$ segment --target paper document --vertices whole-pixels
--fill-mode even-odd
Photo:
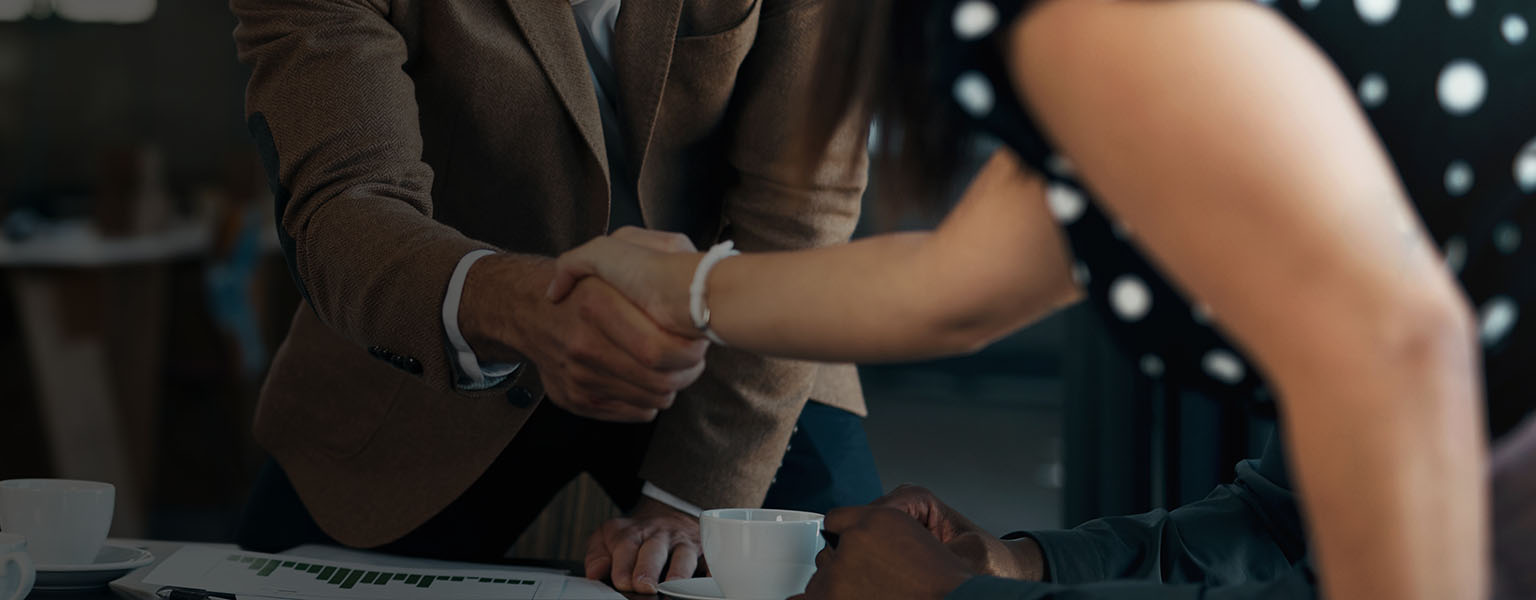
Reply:
[[[425,598],[439,600],[623,600],[623,596],[596,582],[542,572],[489,567],[481,569],[401,568],[214,548],[188,546],[182,548],[144,577],[143,583],[154,586],[179,586],[239,595],[308,600],[411,600]]]

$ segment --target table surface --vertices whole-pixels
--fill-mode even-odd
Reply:
[[[35,590],[28,596],[28,600],[122,600],[132,598],[129,594],[121,594],[107,587],[98,590],[88,591],[55,592]],[[179,542],[147,540],[112,540],[116,542],[144,547],[155,555],[156,562],[134,572],[126,577],[142,577],[153,569],[160,561],[172,554],[184,544]],[[627,600],[654,600],[660,597],[652,595],[628,594],[622,594]],[[545,566],[557,565],[563,568],[569,566],[579,567],[579,565],[560,563],[541,563]]]

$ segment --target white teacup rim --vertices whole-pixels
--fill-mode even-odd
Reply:
[[[700,514],[700,519],[711,519],[726,522],[740,523],[745,525],[768,524],[797,523],[820,521],[824,520],[824,515],[812,512],[792,510],[753,508],[724,508],[704,511]],[[769,518],[754,518],[754,513],[761,513]],[[745,513],[745,516],[727,516],[728,513]]]
[[[38,478],[0,480],[0,489],[33,492],[92,492],[101,493],[115,490],[115,486],[109,483],[85,480]]]

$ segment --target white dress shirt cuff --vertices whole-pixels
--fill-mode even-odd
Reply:
[[[481,363],[458,328],[458,313],[467,273],[476,261],[495,252],[491,250],[483,249],[467,253],[460,260],[451,276],[442,307],[443,326],[451,348],[451,364],[455,367],[457,387],[469,390],[487,389],[498,385],[518,370],[520,363]]]
[[[702,512],[700,508],[656,486],[649,482],[645,482],[642,489],[642,495],[650,498],[667,505],[677,510],[698,518]]]

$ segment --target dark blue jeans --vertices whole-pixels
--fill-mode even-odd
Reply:
[[[420,528],[377,550],[398,554],[452,560],[497,562],[557,492],[579,473],[588,472],[619,507],[627,509],[638,501],[643,483],[636,475],[652,432],[652,425],[612,424],[577,417],[547,402],[540,406],[501,455],[465,493]],[[824,512],[833,507],[868,503],[882,492],[860,417],[813,401],[802,411],[782,465],[768,493],[765,507]],[[311,518],[279,464],[270,460],[259,475],[236,535],[237,542],[248,550],[276,553],[305,543],[336,544]]]

